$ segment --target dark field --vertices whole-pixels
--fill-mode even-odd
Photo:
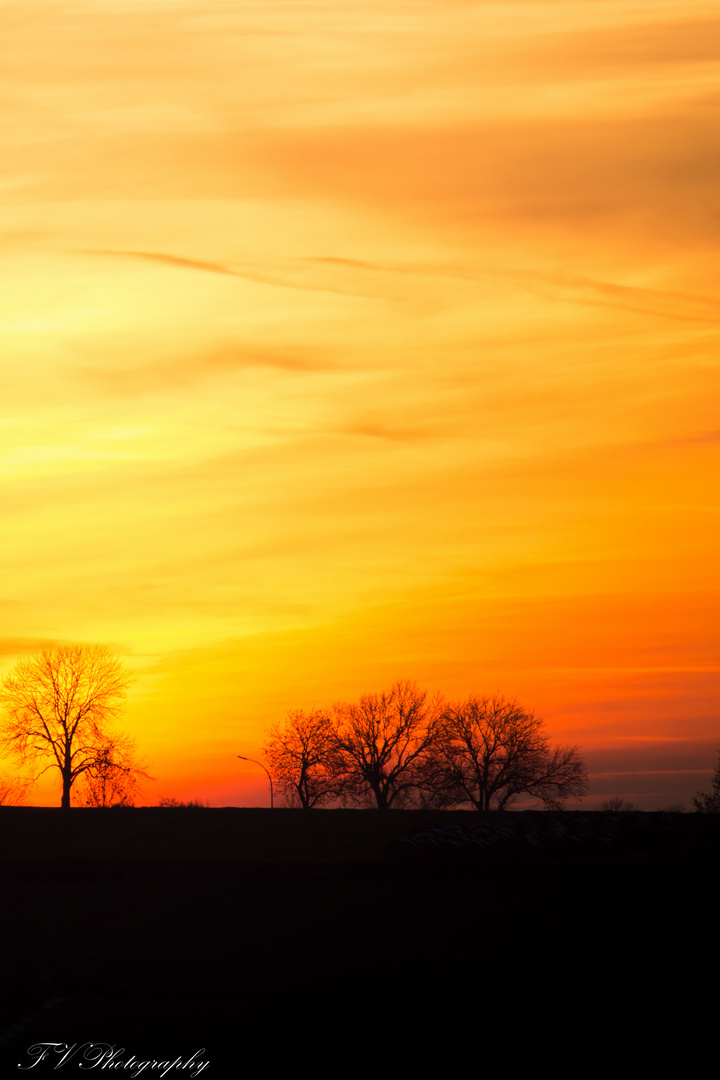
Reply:
[[[619,1032],[627,1033],[628,1053],[640,1053],[639,1037],[678,1037],[678,1008],[688,1001],[699,1024],[707,1002],[716,1016],[715,996],[701,989],[717,970],[718,819],[699,815],[616,815],[614,844],[605,848],[593,838],[606,814],[561,815],[563,828],[585,828],[586,843],[529,847],[505,841],[482,854],[442,839],[434,846],[396,843],[426,825],[476,827],[482,815],[416,811],[318,811],[205,809],[75,810],[0,808],[0,840],[5,882],[0,1076],[16,1075],[34,1041],[108,1042],[144,1058],[187,1057],[203,1046],[210,1066],[202,1075],[230,1077],[268,1069],[344,1076],[381,1066],[381,1073],[438,1054],[438,1062],[467,1045],[511,1056],[516,1068],[537,1053],[537,1041],[603,1030],[597,1053]],[[552,815],[487,815],[492,824],[548,828]],[[51,1072],[50,1060],[36,1065],[33,1076]],[[69,1063],[57,1076],[85,1075]],[[132,1075],[96,1068],[96,1075]]]

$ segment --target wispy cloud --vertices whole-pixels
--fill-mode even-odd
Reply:
[[[520,38],[516,54],[527,80],[536,84],[548,79],[591,80],[601,75],[616,80],[629,73],[639,75],[651,68],[675,68],[681,65],[716,65],[720,43],[720,18],[687,18],[679,8],[669,16],[660,14],[635,23],[593,28],[589,31],[558,28],[556,33],[547,35],[543,49],[528,48]]]
[[[99,249],[95,250],[85,249],[81,254],[92,255],[134,258],[168,265],[174,267],[236,277],[241,276],[236,272],[225,266],[215,263],[181,257],[163,253],[140,251],[107,250]]]
[[[554,298],[587,305],[612,307],[637,313],[720,326],[720,301],[711,297],[697,296],[611,282],[599,281],[577,275],[530,272],[519,272],[516,276],[511,272],[506,275],[525,285],[536,290],[541,287]]]
[[[327,374],[340,370],[341,366],[329,351],[300,344],[296,347],[265,348],[239,344],[200,350],[195,354],[181,354],[164,361],[135,364],[105,362],[96,365],[86,364],[75,365],[74,371],[76,379],[107,394],[133,398],[186,388],[243,371],[258,369],[274,370],[294,375]]]
[[[606,306],[646,314],[715,325],[720,324],[720,300],[714,297],[673,292],[616,282],[598,280],[564,271],[495,265],[475,266],[470,262],[466,267],[443,264],[414,264],[378,263],[335,256],[308,256],[309,262],[355,270],[359,273],[368,272],[423,278],[452,279],[483,284],[494,279],[513,282],[521,287],[559,300],[594,306]]]
[[[434,432],[430,429],[414,426],[396,425],[375,421],[352,421],[336,429],[342,434],[350,436],[357,436],[402,443],[422,443],[439,436],[439,432]]]
[[[33,638],[5,638],[0,640],[0,657],[20,657],[53,648],[63,643],[59,640],[55,639]]]
[[[232,266],[208,261],[177,256],[168,253],[117,249],[79,249],[76,253],[82,255],[143,261],[167,266],[171,268],[231,277],[244,281],[287,289],[344,295],[374,297],[383,296],[387,290],[369,288],[365,285],[350,284],[335,277],[312,278],[307,272],[307,261],[299,260],[295,262],[268,266],[262,269],[244,267],[240,269]],[[351,260],[321,260],[349,267],[364,265]]]
[[[168,253],[115,249],[81,249],[77,252],[82,255],[146,261],[168,266],[174,268],[202,272],[252,280],[259,280],[256,277],[236,271],[227,266],[217,263],[177,256]]]

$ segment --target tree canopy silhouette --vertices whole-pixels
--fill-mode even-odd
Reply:
[[[144,766],[138,759],[135,743],[128,735],[116,734],[108,737],[102,745],[94,762],[84,773],[79,785],[79,800],[82,806],[91,807],[131,806],[143,780],[151,779]]]
[[[447,707],[439,725],[429,782],[439,801],[449,805],[470,803],[478,810],[506,809],[519,795],[537,797],[547,808],[558,809],[569,797],[581,797],[587,793],[587,773],[577,747],[551,747],[541,719],[514,702],[500,697],[472,698]]]
[[[334,708],[334,721],[336,764],[339,782],[338,791],[345,801],[374,806],[382,810],[409,805],[415,799],[422,786],[442,710],[440,697],[431,698],[413,682],[399,680],[388,692],[364,695],[355,703],[339,703]]]
[[[292,711],[284,723],[271,728],[264,750],[273,775],[291,803],[309,809],[335,797],[348,805],[373,807],[384,810],[414,806],[454,807],[469,803],[480,811],[506,809],[521,795],[537,798],[547,809],[561,808],[569,797],[582,798],[588,791],[588,774],[577,747],[552,747],[541,719],[514,702],[500,697],[473,697],[456,704],[447,704],[440,695],[430,697],[412,681],[398,681],[386,692],[362,695],[357,702],[338,702],[329,713]]]
[[[111,728],[133,678],[104,645],[59,645],[19,661],[0,687],[0,703],[4,708],[4,717],[0,723],[0,746],[21,761],[40,764],[49,759],[48,763],[34,778],[51,768],[59,770],[62,786],[61,806],[69,809],[72,786],[86,773],[90,783],[104,775],[122,774],[126,781],[146,775],[134,756],[134,748],[128,740],[115,735]]]
[[[336,759],[334,734],[328,714],[318,710],[305,713],[302,709],[290,712],[284,722],[271,728],[263,749],[275,782],[280,789],[286,802],[291,806],[299,804],[305,810],[321,805],[335,794],[337,785],[336,771],[334,767]]]

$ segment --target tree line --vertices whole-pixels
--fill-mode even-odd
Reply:
[[[561,808],[569,798],[582,798],[588,791],[588,774],[577,747],[551,746],[542,719],[515,702],[501,697],[471,697],[455,703],[428,694],[411,681],[398,681],[387,692],[363,695],[355,702],[337,702],[330,710],[294,711],[269,730],[264,749],[275,782],[286,804],[307,809],[330,804],[385,809],[420,806],[443,808],[471,806],[479,810],[506,809],[521,796],[533,797],[548,809]],[[71,796],[85,806],[132,805],[144,781],[151,779],[133,741],[114,726],[133,677],[106,647],[99,645],[61,645],[21,660],[0,684],[0,750],[38,771],[23,779],[0,778],[0,805],[22,801],[26,787],[50,768],[60,773],[62,808],[70,808]],[[709,792],[699,792],[692,802],[696,811],[720,813],[720,760]],[[167,798],[160,805],[187,805]],[[623,803],[611,809],[630,809],[632,805]]]
[[[479,810],[503,810],[521,796],[533,797],[549,809],[560,809],[569,798],[582,798],[588,791],[588,774],[577,747],[551,746],[543,720],[514,701],[499,697],[470,697],[455,704],[429,694],[410,681],[398,681],[386,692],[361,696],[358,701],[336,703],[330,710],[294,711],[270,730],[263,748],[273,776],[286,804],[309,809],[330,803],[388,810],[392,808],[471,806]]]

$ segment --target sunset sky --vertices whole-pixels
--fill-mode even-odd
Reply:
[[[110,646],[137,675],[123,719],[156,776],[144,797],[204,798],[216,805],[256,805],[268,801],[264,775],[235,755],[260,756],[265,728],[292,709],[328,706],[407,678],[448,696],[503,693],[543,715],[553,740],[580,745],[593,776],[587,807],[618,793],[649,809],[684,800],[707,785],[720,743],[718,615],[720,20],[717,4],[686,0],[576,0],[487,3],[377,0],[2,0],[0,116],[0,259],[2,263],[2,674],[22,656],[57,642],[97,642]],[[32,804],[59,804],[58,780],[47,776],[30,794]]]

